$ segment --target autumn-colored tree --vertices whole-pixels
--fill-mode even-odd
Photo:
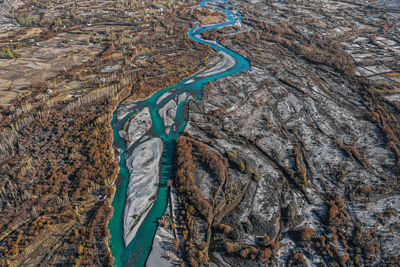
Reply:
[[[83,252],[84,248],[82,244],[80,244],[78,248],[78,253],[80,256]]]
[[[250,249],[249,248],[245,248],[241,250],[240,253],[240,257],[244,259],[247,259],[249,257],[250,253]]]
[[[276,241],[272,241],[270,244],[273,250],[275,256],[278,255],[278,251],[279,251],[281,245],[279,241],[275,240]]]
[[[175,238],[173,244],[173,250],[176,252],[180,251],[179,250],[180,245],[180,241],[179,238]]]
[[[271,258],[272,253],[270,249],[271,248],[266,248],[262,250],[261,249],[260,258],[261,256],[261,261],[264,262],[268,260],[269,260],[270,256]]]

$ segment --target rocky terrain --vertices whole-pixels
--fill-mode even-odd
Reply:
[[[190,121],[184,137],[178,138],[174,186],[178,192],[180,211],[174,214],[178,222],[178,238],[174,241],[163,241],[165,246],[164,257],[166,262],[174,244],[180,244],[173,255],[181,255],[193,266],[202,265],[207,261],[218,266],[308,265],[351,266],[394,266],[398,263],[400,230],[399,195],[400,154],[399,149],[399,53],[400,49],[398,11],[381,2],[311,1],[238,1],[243,17],[244,28],[228,28],[205,34],[205,38],[218,38],[222,44],[243,55],[253,64],[250,71],[217,80],[206,87],[202,101],[189,103]],[[172,224],[171,213],[167,210],[164,218]],[[187,170],[182,177],[180,170]],[[154,247],[161,243],[156,239]]]
[[[235,8],[243,15],[240,23],[203,33],[202,38],[216,41],[247,58],[251,64],[251,70],[220,79],[205,86],[201,101],[189,101],[185,106],[188,122],[184,133],[176,142],[173,180],[169,184],[167,208],[159,224],[146,266],[397,266],[400,259],[400,196],[399,192],[400,164],[400,40],[399,28],[400,8],[397,1],[269,0],[237,0]],[[91,1],[19,1],[3,0],[0,15],[0,266],[41,265],[113,265],[113,256],[110,250],[108,222],[113,214],[111,204],[115,190],[122,183],[118,178],[118,156],[113,150],[112,115],[118,104],[127,104],[117,114],[119,120],[139,101],[200,71],[199,77],[229,69],[233,63],[231,57],[188,39],[188,31],[199,21],[203,24],[221,23],[226,18],[222,12],[198,6],[201,1]],[[125,141],[128,155],[126,163],[130,175],[124,221],[124,237],[127,244],[134,238],[138,221],[144,219],[154,200],[157,189],[158,163],[163,145],[160,140],[151,136],[149,111],[144,109],[123,125],[120,132]],[[165,104],[160,114],[166,126],[172,125],[178,105],[189,96],[183,95]],[[214,5],[225,6],[221,1],[214,1]],[[142,145],[132,146],[141,138]]]

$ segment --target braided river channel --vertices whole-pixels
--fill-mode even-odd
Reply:
[[[116,109],[113,115],[112,125],[114,138],[114,147],[119,151],[120,159],[119,165],[120,171],[116,191],[112,205],[114,212],[108,226],[111,234],[110,245],[112,253],[115,258],[114,265],[119,266],[145,266],[152,247],[153,240],[158,227],[158,221],[163,215],[166,209],[168,201],[168,189],[167,182],[173,177],[173,166],[176,140],[184,130],[189,118],[186,105],[189,101],[201,101],[203,87],[209,82],[250,69],[250,64],[247,59],[215,41],[202,39],[201,34],[206,31],[228,26],[237,23],[241,23],[241,16],[239,10],[235,10],[234,5],[224,0],[205,0],[200,3],[201,7],[219,10],[225,13],[226,17],[224,23],[204,26],[197,23],[189,32],[189,36],[192,40],[209,46],[218,52],[221,56],[222,60],[209,69],[205,69],[186,79],[172,86],[159,91],[143,101],[129,104],[120,104]],[[134,149],[151,138],[162,141],[162,150],[158,163],[159,169],[156,196],[144,217],[136,223],[138,228],[129,241],[124,240],[124,217],[131,215],[125,214],[129,184],[132,177],[129,171],[127,158],[131,155]],[[121,135],[121,131],[126,123],[144,109],[149,111],[151,119],[151,126],[142,137],[138,139],[132,144],[128,144]],[[162,108],[175,99],[179,99],[176,104],[174,117],[168,124],[162,115]],[[121,108],[126,111],[120,116]]]

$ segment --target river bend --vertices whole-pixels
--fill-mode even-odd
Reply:
[[[187,101],[200,101],[202,97],[202,90],[206,83],[250,69],[250,64],[245,58],[217,42],[203,39],[200,35],[209,30],[225,27],[237,23],[241,23],[241,16],[239,10],[235,10],[234,5],[224,0],[205,0],[200,3],[202,7],[215,9],[224,12],[226,16],[225,21],[219,24],[205,25],[196,24],[189,32],[189,37],[195,41],[210,46],[220,54],[220,61],[210,68],[201,71],[179,83],[159,91],[149,98],[142,101],[119,105],[113,115],[112,125],[114,137],[114,146],[119,151],[120,159],[119,165],[120,169],[119,178],[120,183],[117,187],[113,202],[114,212],[109,224],[111,234],[110,245],[112,253],[115,258],[114,265],[119,266],[144,266],[151,250],[154,237],[158,227],[158,220],[164,214],[168,200],[168,192],[167,181],[172,179],[175,148],[175,142],[184,130],[189,118],[186,108]]]

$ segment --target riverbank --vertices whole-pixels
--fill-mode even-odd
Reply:
[[[134,141],[126,150],[128,156],[132,153],[134,160],[127,159],[126,163],[129,171],[129,186],[127,186],[127,198],[126,202],[117,203],[115,200],[113,204],[119,206],[125,205],[123,234],[125,246],[112,246],[113,253],[117,255],[115,265],[127,265],[144,266],[153,247],[159,251],[161,236],[166,237],[165,233],[156,234],[159,228],[158,221],[163,215],[167,206],[168,194],[167,182],[172,179],[175,149],[175,142],[184,130],[188,120],[186,104],[191,100],[200,100],[202,96],[202,88],[207,83],[226,76],[250,69],[250,64],[245,58],[215,42],[201,39],[200,34],[210,29],[232,25],[239,19],[238,12],[232,13],[228,7],[223,10],[227,16],[227,20],[219,25],[203,26],[197,26],[189,31],[189,37],[196,42],[207,45],[220,52],[222,56],[220,61],[212,67],[196,74],[189,78],[173,86],[164,89],[141,102],[135,102],[123,111],[124,115],[117,116],[122,119],[114,127],[124,127],[124,131],[120,132],[120,136],[116,136],[117,140],[123,136],[129,140],[129,129],[136,129],[144,133],[146,128],[142,126],[149,124],[144,122],[140,129],[123,126],[133,116],[133,121],[139,116],[139,118],[148,117],[146,110],[140,117],[137,112],[141,111],[144,107],[148,107],[152,123],[151,127],[146,133],[154,137],[147,136],[140,138],[138,134],[134,133]],[[161,160],[160,182],[157,195],[154,202],[150,202],[155,198],[150,196],[156,191],[151,185],[155,178],[156,163],[160,160],[159,144],[155,148],[147,139],[152,140],[162,140],[164,144]],[[145,173],[139,170],[147,165]],[[118,190],[124,190],[123,186]],[[144,159],[135,158],[140,156]]]

